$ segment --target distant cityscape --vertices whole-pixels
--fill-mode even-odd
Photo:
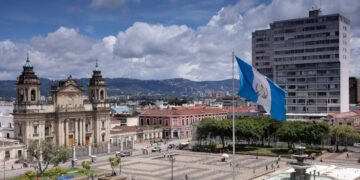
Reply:
[[[193,81],[185,79],[145,80],[102,77],[105,70],[96,62],[93,67],[91,77],[78,79],[72,75],[60,80],[51,80],[37,76],[38,61],[34,61],[28,54],[16,80],[0,80],[0,161],[4,162],[4,179],[16,178],[55,177],[79,178],[88,179],[92,178],[145,179],[236,179],[266,179],[270,180],[283,179],[298,180],[323,179],[359,179],[360,172],[360,78],[349,77],[350,41],[350,20],[345,16],[338,14],[323,15],[320,9],[314,8],[309,11],[308,17],[270,22],[269,28],[253,31],[252,36],[252,66],[286,91],[286,122],[275,121],[264,108],[255,103],[233,94],[233,81],[238,92],[239,79],[229,79],[218,81]],[[236,147],[236,154],[232,155],[232,147]],[[236,133],[236,137],[232,137],[233,129]]]

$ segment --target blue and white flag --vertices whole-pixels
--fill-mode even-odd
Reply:
[[[236,57],[239,67],[239,75],[240,85],[238,95],[248,100],[263,106],[264,109],[275,119],[283,122],[286,118],[285,95],[286,92],[282,89],[279,86],[263,75],[259,73],[256,69],[251,66],[244,61],[237,57]]]

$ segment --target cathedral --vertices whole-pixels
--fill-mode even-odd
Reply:
[[[51,87],[51,100],[41,100],[40,86],[41,82],[34,72],[33,66],[28,57],[23,67],[22,74],[18,77],[16,87],[16,101],[14,105],[14,128],[15,126],[14,136],[26,145],[29,140],[44,140],[53,141],[56,145],[65,146],[69,148],[73,146],[99,145],[108,143],[110,138],[110,105],[106,101],[107,94],[106,83],[102,76],[97,63],[94,70],[88,85],[88,98],[85,97],[83,88],[70,75],[67,79],[54,82]]]

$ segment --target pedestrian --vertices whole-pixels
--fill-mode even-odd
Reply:
[[[347,153],[347,159],[349,159],[349,153]]]
[[[255,169],[253,169],[253,174],[255,174]]]
[[[281,159],[279,154],[278,159],[279,162]]]
[[[185,176],[185,180],[188,180],[188,175],[186,174]]]
[[[272,163],[271,165],[271,169],[275,168],[274,167]]]
[[[266,172],[268,169],[268,165],[266,165]]]
[[[323,162],[322,156],[320,159],[320,162]]]
[[[14,166],[12,164],[11,169],[14,170]]]
[[[277,168],[280,168],[280,165],[278,163]]]

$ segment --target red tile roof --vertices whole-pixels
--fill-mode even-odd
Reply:
[[[256,111],[256,107],[246,107],[242,108],[235,108],[235,112],[240,113],[245,112],[249,112]],[[230,113],[231,111],[232,113],[232,108],[230,108],[226,110]]]
[[[180,110],[172,109],[167,109],[161,110],[153,109],[147,110],[140,116],[169,116],[186,115],[193,115],[212,114],[217,114],[221,113],[226,114],[228,110],[216,108],[207,108],[199,109],[195,108],[197,109],[178,109]]]

